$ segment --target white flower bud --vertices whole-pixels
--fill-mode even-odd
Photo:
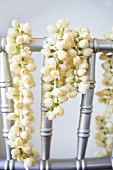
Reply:
[[[27,139],[29,135],[27,131],[23,131],[20,133],[20,137],[23,139]]]
[[[20,137],[17,137],[15,140],[15,145],[18,146],[22,146],[24,142]]]
[[[87,39],[89,36],[88,32],[84,32],[80,34],[80,37],[84,39]]]
[[[61,90],[63,94],[65,94],[69,92],[69,88],[67,86],[63,86],[59,88]]]
[[[63,49],[65,45],[65,41],[56,41],[56,48],[59,50],[63,50]]]
[[[11,36],[17,36],[18,34],[17,30],[14,28],[10,28],[9,27],[8,32],[7,34]]]
[[[12,26],[15,28],[17,28],[20,24],[21,23],[17,20],[13,20],[12,22]]]
[[[64,109],[62,107],[58,106],[54,108],[53,113],[57,116],[62,116],[64,113]]]
[[[47,27],[47,30],[49,34],[55,34],[57,31],[57,27],[53,25],[51,25]]]
[[[108,70],[110,67],[110,63],[106,62],[101,65],[104,70]]]
[[[14,148],[15,147],[15,143],[14,140],[9,140],[7,141],[8,145],[10,145],[11,148]]]
[[[81,77],[81,79],[83,82],[87,82],[88,81],[88,77],[89,76],[85,75]]]
[[[86,74],[86,70],[84,69],[79,68],[77,71],[78,76],[84,76],[82,75]]]
[[[53,37],[48,37],[47,40],[47,42],[53,45],[55,45],[57,39]]]
[[[5,47],[7,53],[12,54],[16,53],[17,52],[16,45],[15,43],[8,43]]]
[[[64,64],[59,64],[59,66],[61,70],[61,71],[65,71],[67,68],[68,67]]]
[[[16,116],[18,116],[14,113],[10,113],[7,115],[7,119],[10,120],[16,120]]]
[[[47,75],[43,77],[42,76],[43,81],[46,81],[44,82],[49,83],[55,79],[50,75],[49,74]]]
[[[14,43],[14,37],[9,35],[6,37],[6,38],[8,45],[10,43]]]
[[[74,81],[74,76],[70,76],[68,77],[64,80],[68,83],[70,83]]]
[[[87,57],[91,56],[91,55],[93,51],[93,50],[89,48],[86,48],[82,50],[82,54]]]
[[[48,67],[52,69],[56,68],[56,66],[57,64],[55,59],[53,58],[49,58],[48,60],[47,58],[46,64]]]
[[[26,22],[23,26],[23,28],[22,28],[24,32],[31,35],[32,28],[31,24],[27,23]]]
[[[112,129],[113,129],[113,123],[109,121],[110,122],[106,122],[105,127],[105,128]]]
[[[47,116],[48,120],[52,120],[56,118],[56,115],[52,112],[54,111],[49,111],[46,113],[46,118]]]
[[[81,58],[79,56],[75,56],[77,57],[74,57],[73,62],[74,65],[79,65],[81,62]]]
[[[77,96],[78,92],[76,91],[72,91],[74,92],[70,92],[69,95],[70,98],[75,98]]]
[[[48,108],[52,107],[53,105],[53,100],[50,98],[46,98],[44,101],[45,106]]]
[[[23,100],[23,104],[26,105],[30,105],[34,103],[34,99],[31,97],[24,97]]]
[[[16,134],[15,134],[11,132],[9,132],[8,135],[9,140],[15,140],[16,136],[17,138]]]
[[[69,77],[73,75],[72,72],[72,70],[68,70],[66,73],[66,77]]]
[[[85,94],[86,94],[89,89],[90,83],[88,82],[80,82],[79,87],[79,89],[78,89],[80,93]]]
[[[17,159],[18,155],[20,155],[20,153],[19,149],[13,149],[12,148],[11,153],[13,159]]]
[[[90,33],[90,31],[88,27],[85,27],[81,29],[81,33],[86,32]]]
[[[10,64],[10,70],[16,74],[17,76],[20,72],[21,67],[17,64],[19,63],[14,63]]]
[[[58,88],[54,88],[51,92],[52,95],[56,97],[59,97],[62,93],[62,91]]]
[[[57,99],[61,102],[66,102],[68,99],[68,97],[66,96],[62,96]]]
[[[110,39],[111,32],[108,32],[104,34],[104,36],[106,39]]]
[[[27,167],[31,167],[35,166],[36,163],[35,162],[34,158],[26,158],[24,161],[24,165]]]
[[[42,74],[46,74],[45,75],[50,73],[50,70],[48,66],[43,66],[40,71]]]
[[[31,37],[25,34],[23,35],[22,35],[24,43],[30,43]]]
[[[73,57],[74,57],[78,54],[77,53],[74,49],[69,49],[71,50],[68,50],[69,55]]]
[[[58,57],[59,60],[64,60],[67,56],[67,52],[65,51],[59,50],[57,51]]]
[[[35,64],[31,63],[29,63],[26,67],[28,71],[35,71],[37,67],[36,66]]]
[[[51,93],[52,92],[46,92],[44,96],[46,98],[50,98],[52,96]]]
[[[53,85],[50,83],[46,83],[43,85],[43,89],[46,91],[52,90],[53,89]]]
[[[70,21],[64,18],[65,19],[58,20],[56,24],[57,27],[60,28],[67,28],[69,26],[70,22]]]
[[[16,41],[17,44],[22,44],[24,42],[24,38],[20,35],[21,36],[17,36]]]
[[[57,70],[52,70],[51,69],[50,74],[54,79],[59,78],[59,71]]]
[[[29,126],[30,124],[29,120],[23,119],[21,122],[22,125],[25,126]]]
[[[6,94],[7,98],[12,99],[14,99],[14,94],[16,94],[16,89],[12,87],[8,87],[8,90]]]
[[[80,41],[79,42],[78,44],[80,48],[86,48],[87,47],[89,43],[88,44],[88,40],[85,39]]]
[[[48,49],[41,49],[41,53],[45,56],[50,56],[51,54],[50,50]]]

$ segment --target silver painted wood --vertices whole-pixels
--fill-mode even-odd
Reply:
[[[6,94],[8,87],[12,86],[12,80],[9,68],[8,55],[5,51],[4,53],[4,45],[6,41],[5,38],[2,38],[1,41],[1,48],[0,48],[2,51],[0,55],[0,89],[1,97],[0,95],[1,99],[1,111],[3,119],[3,136],[5,140],[6,152],[6,156],[9,161],[11,158],[10,150],[11,150],[8,144],[7,143],[8,138],[7,137],[9,130],[12,125],[13,122],[12,121],[8,121],[7,118],[6,119],[8,113],[13,112],[13,104],[12,100],[7,99]]]
[[[48,111],[48,108],[46,108],[43,102],[44,100],[44,92],[45,94],[43,87],[43,83],[44,83],[42,79],[42,83],[41,96],[41,147],[42,151],[41,149],[42,160],[45,161],[46,161],[50,159],[50,150],[51,144],[52,130],[53,130],[52,127],[52,121],[49,121],[45,116]],[[47,58],[48,57],[44,57],[43,65],[45,65]],[[46,37],[44,41],[46,42]]]
[[[96,53],[93,53],[91,57],[89,59],[89,65],[88,74],[90,83],[90,87],[89,91],[85,94],[82,95],[81,106],[80,112],[80,116],[78,132],[77,136],[78,134],[77,155],[77,159],[81,160],[84,159],[87,145],[89,134],[90,136],[90,128],[91,116],[93,105],[92,106],[94,93],[95,81],[95,63]]]
[[[66,159],[52,159],[49,165],[50,165],[49,168],[51,170],[77,170],[77,164],[81,165],[79,166],[79,170],[107,170],[112,170],[111,161],[111,157],[102,157],[100,158],[87,158],[83,160],[75,160],[74,158]],[[13,166],[13,170],[25,170],[23,163],[16,161],[15,161]],[[39,160],[36,160],[36,166],[31,168],[28,169],[30,170],[41,170],[40,168],[40,164],[41,160],[37,159]],[[4,166],[2,166],[6,163],[6,159],[0,159],[0,170],[3,170]],[[48,170],[47,167],[48,169],[47,165],[44,169],[44,170]],[[85,169],[84,169],[84,165],[85,165]],[[9,163],[10,165],[10,160]]]

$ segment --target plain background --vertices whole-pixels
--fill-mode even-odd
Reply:
[[[48,35],[46,29],[48,25],[54,25],[57,21],[59,19],[65,18],[69,19],[71,23],[70,27],[73,29],[76,27],[84,27],[88,26],[91,31],[91,36],[94,38],[103,38],[104,33],[111,30],[113,23],[113,0],[55,0],[0,0],[0,36],[6,36],[8,27],[11,27],[11,22],[13,19],[17,19],[21,22],[28,22],[32,24],[33,32],[33,37],[44,37]],[[64,116],[55,120],[53,124],[53,132],[51,154],[51,158],[63,158],[76,157],[77,139],[77,131],[79,119],[79,111],[80,107],[81,95],[80,95],[75,99],[70,99],[64,106],[65,112]],[[35,102],[32,107],[33,107],[36,120],[34,124],[35,128],[35,132],[32,141],[34,145],[34,149],[40,152],[41,148],[40,135],[40,98],[41,96],[40,91],[41,87],[40,86],[41,82],[40,79],[41,75],[40,73],[40,69],[42,65],[43,56],[39,53],[34,53],[33,56],[37,65],[37,71],[35,71],[34,76],[35,80],[37,84],[37,87],[33,88],[34,95],[35,99]],[[97,97],[95,95],[94,102],[94,110],[92,115],[91,128],[91,133],[88,144],[86,156],[94,156],[94,152],[98,149],[95,144],[94,136],[96,132],[95,127],[95,115],[104,113],[104,105],[100,105],[97,101]],[[101,62],[98,58],[100,57],[98,53],[96,64],[96,85],[95,92],[103,88],[101,84],[102,76],[103,72],[101,68]],[[2,116],[0,113],[0,158],[5,157],[5,152],[4,141],[2,135]]]

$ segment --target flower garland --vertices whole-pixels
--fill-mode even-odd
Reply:
[[[103,53],[100,57],[101,60],[104,60],[104,64],[103,62],[102,67],[105,70],[104,75],[103,73],[104,79],[103,78],[102,83],[105,87],[103,90],[96,93],[99,98],[98,97],[98,101],[101,103],[103,103],[106,105],[106,109],[103,115],[101,117],[100,115],[96,116],[96,128],[98,131],[95,136],[96,141],[96,145],[101,148],[101,150],[96,152],[96,156],[107,156],[111,155],[112,148],[113,142],[113,135],[112,137],[113,131],[113,123],[110,119],[112,118],[113,110],[113,54],[111,53]],[[112,32],[105,33],[105,38],[112,40],[113,40],[113,29],[112,27]]]
[[[46,117],[50,120],[54,120],[57,116],[61,116],[65,113],[64,112],[63,108],[59,105],[65,102],[70,98],[73,98],[77,96],[78,92],[83,93],[81,94],[86,94],[89,89],[90,83],[88,79],[87,71],[88,69],[88,60],[87,62],[88,57],[90,57],[92,53],[92,49],[88,47],[89,42],[91,38],[90,37],[90,32],[88,28],[77,28],[76,30],[72,30],[68,27],[70,23],[70,21],[65,19],[62,19],[57,21],[56,26],[52,25],[48,26],[47,30],[49,34],[52,34],[52,36],[47,38],[47,42],[43,45],[43,50],[42,48],[41,52],[44,56],[48,56],[48,58],[44,67],[42,67],[41,72],[43,75],[42,81],[43,79],[44,83],[43,88],[45,92],[44,98],[45,96],[44,102],[45,106],[50,109],[49,110],[46,115]]]
[[[33,112],[30,106],[34,101],[33,95],[29,88],[35,87],[35,83],[32,75],[33,74],[29,73],[36,70],[36,65],[34,64],[34,60],[31,56],[32,54],[29,47],[25,45],[30,42],[32,34],[32,29],[30,24],[28,23],[23,24],[16,20],[13,20],[12,23],[13,28],[9,28],[8,30],[8,34],[6,38],[7,39],[6,52],[11,55],[10,56],[10,60],[9,61],[10,65],[10,69],[14,74],[13,82],[13,86],[8,88],[7,97],[7,98],[12,99],[13,99],[14,103],[14,113],[9,113],[7,117],[10,120],[14,120],[15,122],[13,126],[12,126],[8,135],[9,141],[8,139],[8,143],[12,149],[11,151],[12,157],[13,159],[17,159],[19,161],[23,161],[24,163],[25,168],[30,167],[35,165],[35,158],[39,157],[39,153],[35,151],[32,150],[33,146],[32,144],[27,141],[32,138],[32,134],[34,130],[34,128],[30,124],[34,121],[34,117]]]

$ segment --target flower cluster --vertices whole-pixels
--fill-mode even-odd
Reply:
[[[57,21],[56,26],[55,25],[51,25],[47,27],[47,32],[53,36],[47,38],[47,42],[43,44],[43,48],[41,51],[42,54],[47,57],[46,63],[44,67],[42,67],[41,72],[43,75],[43,88],[45,92],[44,98],[45,96],[44,103],[45,105],[49,110],[46,115],[50,121],[54,119],[58,116],[63,116],[64,112],[63,108],[59,105],[65,102],[70,98],[72,98],[76,97],[78,92],[85,94],[89,89],[90,84],[88,78],[87,72],[88,68],[88,60],[87,62],[88,57],[92,55],[92,50],[88,46],[90,39],[90,32],[88,28],[78,28],[75,30],[71,30],[69,27],[70,21],[69,21],[65,19],[62,19]]]
[[[14,74],[13,82],[13,86],[8,88],[7,94],[7,98],[12,99],[14,102],[14,113],[9,113],[7,117],[10,120],[14,120],[15,122],[13,126],[12,126],[8,135],[9,141],[8,139],[8,143],[12,149],[11,153],[13,159],[17,159],[19,161],[23,161],[26,168],[30,167],[35,165],[35,158],[39,157],[39,153],[35,151],[32,150],[33,146],[28,140],[32,138],[32,134],[34,130],[34,129],[31,125],[31,124],[34,120],[34,118],[33,111],[30,106],[34,101],[33,94],[30,90],[30,88],[34,87],[35,83],[32,75],[33,74],[29,73],[36,70],[36,65],[34,64],[34,60],[31,56],[32,54],[29,47],[26,44],[30,42],[32,34],[32,29],[30,24],[28,23],[23,24],[16,20],[13,20],[12,24],[13,28],[9,28],[8,30],[8,34],[6,38],[7,39],[6,52],[11,55],[9,61],[10,65],[10,69]]]
[[[105,87],[106,88],[96,93],[99,98],[98,97],[98,101],[101,103],[103,103],[106,105],[106,109],[103,115],[101,116],[98,115],[96,118],[96,128],[98,131],[95,136],[97,146],[101,148],[101,150],[96,152],[96,155],[99,156],[106,156],[111,155],[112,148],[113,142],[113,135],[112,137],[113,131],[113,122],[110,120],[112,116],[111,114],[113,113],[113,54],[111,53],[104,53],[100,55],[100,59],[104,61],[104,63],[102,63],[102,67],[104,70],[105,71],[103,75],[104,77],[103,81],[102,79],[102,83]],[[111,34],[110,32],[105,34],[105,38],[113,40],[113,28]]]

